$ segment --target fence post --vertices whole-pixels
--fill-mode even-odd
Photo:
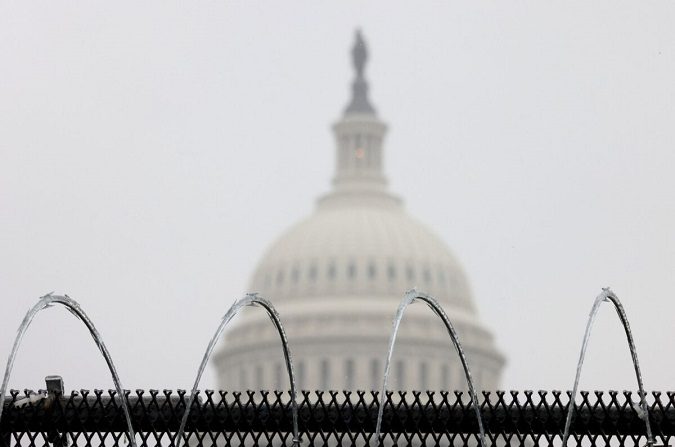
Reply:
[[[47,396],[47,400],[46,404],[50,413],[54,411],[59,405],[58,400],[62,398],[64,394],[64,386],[62,377],[57,375],[50,375],[45,377]],[[55,429],[51,429],[47,435],[47,440],[55,447],[68,447],[68,433],[60,433]]]

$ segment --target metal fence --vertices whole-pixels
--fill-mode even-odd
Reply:
[[[114,391],[82,391],[65,396],[52,392],[41,397],[29,392],[12,391],[6,402],[0,424],[0,445],[43,445],[102,445],[115,447],[128,445],[127,427],[119,397]],[[188,446],[292,445],[292,416],[289,392],[241,392],[201,391],[190,412],[186,433]],[[383,421],[383,445],[426,445],[431,446],[478,445],[476,416],[466,392],[388,392]],[[480,405],[488,442],[492,446],[521,445],[560,445],[570,393],[555,391],[500,392],[482,393]],[[374,435],[379,400],[377,392],[318,392],[303,392],[298,395],[299,423],[302,446],[333,445],[377,445]],[[578,397],[568,445],[599,446],[646,445],[645,422],[637,405],[638,397],[634,392],[582,392]],[[185,391],[136,390],[127,394],[138,446],[172,445],[189,397]],[[675,434],[675,392],[654,392],[648,395],[649,415],[656,443],[666,446]]]

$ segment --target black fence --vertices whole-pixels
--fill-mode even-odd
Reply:
[[[43,397],[29,393],[14,391],[7,398],[0,423],[0,445],[53,445],[101,445],[119,447],[128,445],[126,421],[119,397],[114,391],[82,391],[64,397],[54,393]],[[187,446],[292,445],[292,413],[289,392],[246,392],[202,391],[192,407],[186,428]],[[382,441],[384,445],[418,445],[435,446],[478,445],[478,423],[467,393],[457,392],[388,392],[384,412]],[[482,393],[480,407],[485,426],[487,443],[492,446],[560,445],[570,394],[557,391],[513,392]],[[377,445],[374,433],[379,405],[378,392],[319,392],[303,392],[298,395],[299,427],[302,446],[339,445]],[[644,416],[637,404],[639,400],[634,392],[583,392],[578,396],[568,445],[591,446],[642,446],[647,444]],[[127,394],[137,446],[172,446],[189,396],[185,391],[138,390]],[[656,444],[667,445],[675,433],[675,392],[653,392],[648,395],[649,415]]]

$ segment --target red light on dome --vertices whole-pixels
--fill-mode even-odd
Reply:
[[[355,155],[357,159],[361,159],[364,158],[365,154],[365,150],[362,148],[357,148],[355,151]]]

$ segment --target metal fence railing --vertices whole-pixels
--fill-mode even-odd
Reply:
[[[119,397],[115,391],[82,391],[66,396],[13,391],[6,401],[0,424],[0,445],[102,445],[120,447],[128,444],[126,422]],[[241,392],[201,391],[190,410],[184,446],[292,445],[292,416],[289,392]],[[476,416],[466,392],[389,392],[383,412],[383,445],[427,445],[431,446],[478,445]],[[541,391],[503,392],[481,393],[480,410],[485,425],[487,442],[494,446],[519,445],[560,445],[570,393]],[[377,445],[374,435],[379,400],[377,392],[305,392],[298,394],[299,426],[302,445]],[[569,445],[598,446],[646,445],[645,422],[635,392],[582,392],[577,398]],[[189,396],[185,391],[138,390],[126,393],[138,446],[173,445]],[[675,434],[675,392],[648,394],[649,416],[656,443],[666,446]]]

